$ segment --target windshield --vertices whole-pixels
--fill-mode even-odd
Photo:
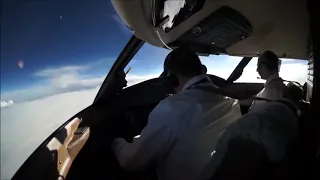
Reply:
[[[1,50],[1,179],[10,179],[22,164],[41,143],[55,130],[71,117],[92,103],[103,80],[114,62],[132,35],[119,18],[109,1],[24,1],[18,2],[6,1],[2,3]]]
[[[135,57],[131,60],[127,67],[127,71],[130,67],[131,69],[126,78],[128,82],[128,87],[138,83],[152,78],[159,77],[163,70],[163,63],[166,56],[170,51],[162,48],[155,47],[145,43],[143,47],[139,51]],[[224,55],[211,55],[209,56],[199,56],[201,61],[207,68],[207,74],[211,74],[227,79],[242,59],[243,57],[232,56]],[[307,79],[307,65],[308,61],[301,60],[287,59],[282,58],[281,61],[280,71],[279,73],[282,78],[286,80],[299,82],[300,84],[304,84]],[[259,75],[256,70],[257,68],[257,58],[253,58],[248,64],[243,71],[242,76],[235,82],[252,83],[264,83],[265,80],[260,79]]]

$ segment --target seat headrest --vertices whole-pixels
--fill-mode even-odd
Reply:
[[[303,88],[299,85],[293,82],[290,82],[286,85],[285,90],[283,95],[285,99],[286,98],[289,99],[295,103],[299,103],[303,98]]]

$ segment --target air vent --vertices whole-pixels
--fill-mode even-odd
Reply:
[[[312,40],[310,37],[308,40],[309,59],[308,66],[308,79],[309,83],[313,84],[314,69],[314,65],[313,52]]]

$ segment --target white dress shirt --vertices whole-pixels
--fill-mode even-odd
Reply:
[[[284,86],[283,81],[277,72],[268,78],[264,85],[264,87],[257,95],[257,97],[265,98],[271,100],[277,100],[282,98],[283,96],[283,92],[285,85]],[[248,110],[250,111],[258,109],[268,101],[263,101],[259,100],[257,101],[253,101],[253,102],[250,109]]]
[[[182,91],[161,101],[149,115],[148,123],[142,132],[139,138],[130,143],[121,138],[117,138],[113,143],[113,148],[120,165],[127,170],[144,170],[154,163],[157,167],[158,178],[161,180],[189,180],[198,179],[206,166],[215,153],[215,147],[221,134],[227,126],[242,116],[238,102],[210,92],[206,92],[196,88],[198,86],[214,86],[210,81],[201,84],[195,85],[194,84],[206,78],[206,75],[200,75],[193,78],[187,82]]]

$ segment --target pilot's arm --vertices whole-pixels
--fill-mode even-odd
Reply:
[[[152,163],[163,156],[168,150],[173,140],[173,128],[172,126],[173,118],[175,118],[175,113],[171,113],[173,112],[168,101],[164,100],[150,113],[147,126],[143,130],[139,138],[134,139],[133,143],[129,143],[122,138],[117,138],[113,141],[112,146],[119,163],[124,169],[131,170],[144,170]]]

